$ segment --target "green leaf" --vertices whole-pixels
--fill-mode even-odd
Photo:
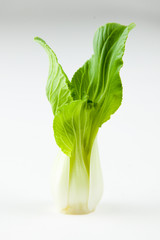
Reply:
[[[84,153],[83,159],[85,159],[85,164],[87,164],[87,160],[86,159],[90,154],[92,145],[98,131],[98,129],[95,124],[95,120],[94,122],[96,112],[95,110],[96,106],[93,106],[93,104],[89,102],[80,100],[79,100],[69,103],[69,104],[62,107],[59,112],[55,117],[53,122],[53,126],[55,139],[58,145],[65,154],[71,157],[71,154],[73,154],[74,149],[79,149],[78,151],[83,154]]]
[[[59,107],[60,107],[72,101],[71,93],[68,86],[70,83],[60,64],[59,64],[56,56],[52,49],[47,45],[45,41],[38,37],[37,37],[33,39],[37,42],[44,48],[48,55],[49,59],[50,66],[49,67],[49,71],[47,83],[46,88],[46,94],[49,101],[51,105],[54,116],[58,111]]]
[[[101,27],[96,31],[93,42],[94,55],[75,73],[72,79],[70,87],[74,100],[81,99],[88,99],[88,100],[98,104],[99,108],[97,114],[97,124],[100,126],[109,119],[111,115],[118,109],[121,104],[122,98],[122,86],[120,77],[119,72],[123,64],[122,58],[124,53],[126,40],[127,40],[128,34],[131,29],[134,28],[135,24],[130,24],[129,26],[125,26],[118,24],[114,23],[110,23]]]

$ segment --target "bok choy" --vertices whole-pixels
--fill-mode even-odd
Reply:
[[[79,69],[75,73],[70,81],[59,63],[55,54],[45,41],[38,37],[34,38],[46,51],[49,57],[50,62],[48,79],[46,87],[46,95],[51,105],[54,116],[53,125],[54,135],[56,142],[60,149],[60,152],[54,164],[53,180],[53,186],[54,198],[57,206],[63,213],[78,214],[89,213],[95,209],[101,197],[103,189],[103,185],[102,176],[99,159],[97,140],[97,133],[102,124],[109,120],[112,114],[114,114],[121,104],[122,98],[122,85],[119,73],[123,63],[122,58],[124,53],[126,40],[131,29],[136,25],[132,24],[126,26],[114,23],[109,23],[99,28],[94,35],[93,44],[94,55]]]

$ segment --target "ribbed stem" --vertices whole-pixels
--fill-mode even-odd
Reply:
[[[97,139],[95,139],[92,148],[90,156],[89,167],[89,171],[87,168],[85,163],[86,159],[84,159],[84,154],[82,154],[82,150],[80,145],[75,147],[71,158],[67,157],[66,155],[61,152],[54,166],[54,170],[52,182],[53,182],[53,186],[54,198],[56,205],[61,212],[68,214],[85,214],[94,211],[101,197],[103,189],[103,184],[98,151]]]

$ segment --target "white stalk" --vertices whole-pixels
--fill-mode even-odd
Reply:
[[[98,150],[97,136],[92,147],[90,158],[89,175],[86,169],[86,167],[82,158],[82,154],[76,151],[74,162],[71,167],[71,159],[67,156],[61,151],[59,153],[53,167],[52,178],[52,186],[55,204],[56,208],[60,211],[67,214],[85,214],[94,211],[97,205],[101,198],[103,190],[103,182]]]

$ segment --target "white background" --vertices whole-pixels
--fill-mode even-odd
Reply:
[[[160,72],[159,68],[160,60],[160,5],[158,0],[146,1],[121,1],[115,0],[110,3],[106,1],[67,1],[23,1],[1,1],[0,18],[0,150],[0,239],[5,240],[34,239],[70,239],[102,239],[115,240],[119,239],[128,240],[134,239],[139,240],[160,239],[160,152],[159,148],[160,138]],[[98,138],[101,163],[104,181],[104,192],[102,200],[94,213],[80,216],[62,215],[54,211],[50,183],[52,165],[58,151],[53,135],[52,124],[53,118],[50,106],[45,95],[45,86],[48,74],[48,58],[44,50],[33,41],[34,36],[42,37],[52,47],[70,80],[75,71],[91,56],[93,35],[97,28],[108,22],[117,22],[126,25],[134,21],[137,26],[129,35],[124,56],[124,65],[121,71],[121,76],[124,89],[124,96],[122,105],[109,121],[103,125]]]

